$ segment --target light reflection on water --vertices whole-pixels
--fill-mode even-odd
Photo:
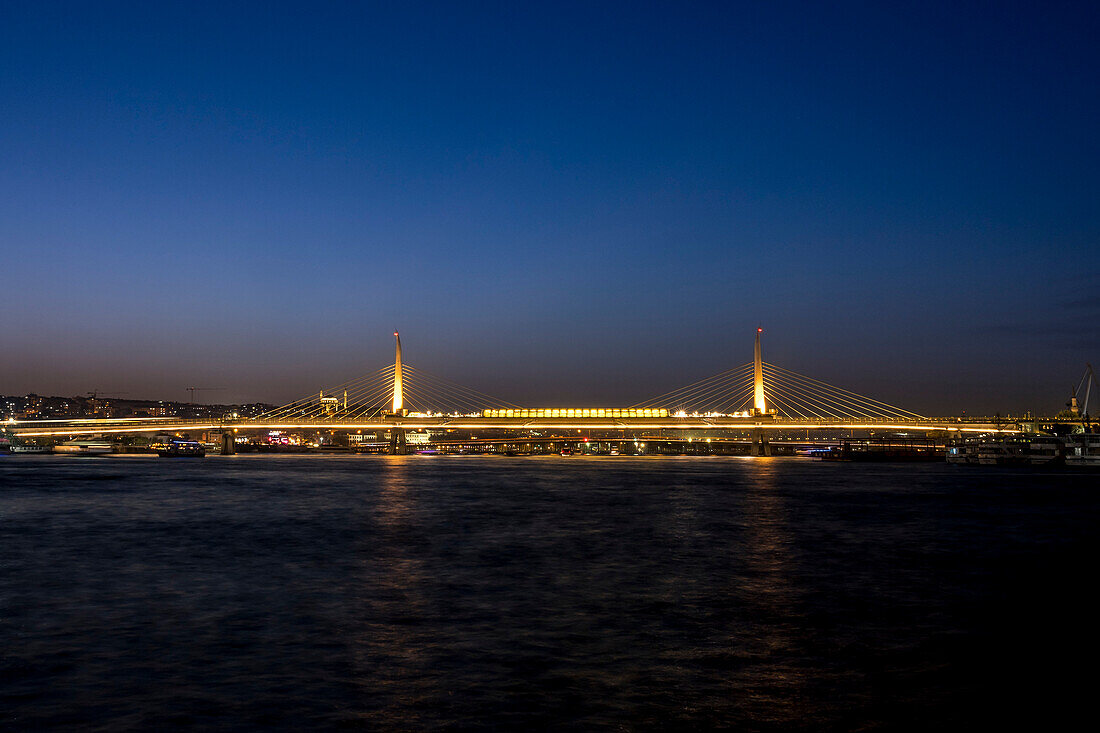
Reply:
[[[1096,548],[1091,534],[1100,506],[1091,478],[1001,471],[964,472],[945,466],[841,466],[787,459],[246,456],[187,461],[5,458],[0,463],[0,628],[5,642],[0,671],[0,720],[9,728],[102,728],[193,726],[229,729],[359,726],[387,730],[517,728],[646,729],[734,727],[747,730],[950,727],[988,718],[991,701],[1023,686],[1033,699],[1063,699],[1074,686],[1047,656],[1040,680],[1020,653],[1020,625],[1089,640],[1072,612],[1081,585],[1065,581]]]
[[[804,719],[803,686],[805,678],[811,674],[821,675],[821,670],[807,670],[808,662],[800,652],[798,634],[801,599],[790,577],[794,560],[792,556],[793,538],[788,526],[789,519],[783,494],[777,491],[777,463],[775,458],[763,458],[751,462],[751,479],[745,488],[743,511],[747,538],[746,571],[743,581],[744,595],[755,608],[752,616],[771,620],[757,626],[756,633],[738,640],[740,648],[749,650],[748,654],[758,659],[790,661],[762,664],[750,674],[732,682],[735,689],[751,689],[746,717],[790,725]]]

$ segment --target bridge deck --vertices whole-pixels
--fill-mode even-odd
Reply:
[[[656,429],[707,430],[715,429],[780,431],[785,430],[863,430],[942,431],[951,433],[1020,432],[1013,423],[965,422],[957,418],[902,421],[867,420],[811,420],[795,421],[766,417],[670,417],[617,419],[595,418],[489,418],[478,416],[394,417],[342,421],[339,417],[325,420],[243,420],[207,421],[160,418],[59,420],[51,421],[9,421],[4,428],[17,436],[38,437],[90,434],[119,434],[209,430],[386,430],[396,427],[407,429],[448,429],[481,430],[496,429],[517,431],[538,430],[633,430]]]

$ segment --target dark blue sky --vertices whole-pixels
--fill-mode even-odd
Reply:
[[[97,388],[181,400],[188,385],[225,387],[216,398],[280,402],[390,362],[391,330],[401,329],[409,363],[526,405],[630,404],[751,359],[753,329],[764,325],[766,360],[927,414],[1058,409],[1087,361],[1100,362],[1100,78],[1100,16],[1092,3],[758,3],[387,3],[381,4],[0,2],[0,264],[4,308],[0,326],[0,393],[76,394]]]

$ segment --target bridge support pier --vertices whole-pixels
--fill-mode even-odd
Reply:
[[[405,431],[403,428],[395,427],[391,429],[390,446],[390,454],[395,455],[407,455],[408,449]]]
[[[221,455],[235,455],[235,441],[233,433],[228,431],[222,433],[221,438]]]
[[[763,429],[756,428],[751,431],[751,456],[772,456],[772,451],[766,433]]]

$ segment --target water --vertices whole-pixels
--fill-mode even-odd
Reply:
[[[1092,674],[1076,667],[1098,661],[1094,593],[1100,493],[1096,476],[928,465],[831,464],[795,459],[695,458],[264,456],[188,459],[7,456],[0,462],[0,728],[111,730],[181,728],[228,730],[362,728],[372,730],[938,730],[1011,722],[1058,728],[1089,707]]]

